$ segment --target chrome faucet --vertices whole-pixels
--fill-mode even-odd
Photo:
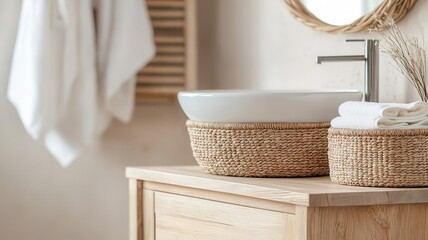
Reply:
[[[365,70],[364,93],[364,100],[370,102],[379,102],[379,41],[370,39],[353,39],[351,40],[345,40],[348,42],[365,42],[365,51],[364,55],[358,55],[336,56],[317,56],[317,63],[320,64],[324,62],[329,62],[352,61],[365,61]]]

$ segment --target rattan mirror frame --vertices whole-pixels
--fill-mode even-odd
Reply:
[[[284,0],[288,8],[292,15],[300,21],[309,26],[317,30],[326,32],[335,33],[346,33],[366,31],[376,26],[378,21],[376,19],[383,15],[387,14],[393,18],[397,22],[401,20],[413,6],[417,0],[385,0],[375,9],[371,12],[364,16],[356,20],[352,23],[347,25],[337,26],[332,25],[324,22],[319,19],[304,7],[300,0]]]

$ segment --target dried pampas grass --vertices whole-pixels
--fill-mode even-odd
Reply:
[[[426,56],[425,43],[422,30],[421,38],[404,34],[398,27],[392,18],[387,17],[379,21],[379,25],[373,30],[381,35],[382,39],[380,47],[381,51],[389,56],[395,63],[394,67],[405,76],[408,81],[415,87],[422,101],[428,102],[428,95],[425,78],[426,74]]]

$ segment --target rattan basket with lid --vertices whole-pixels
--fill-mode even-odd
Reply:
[[[298,177],[328,175],[329,171],[327,153],[327,136],[329,123],[204,123],[188,120],[187,125],[194,157],[203,170],[213,174],[232,176],[255,177]]]
[[[328,153],[330,169],[330,175],[333,182],[345,185],[361,186],[384,187],[417,187],[428,186],[428,129],[385,130],[364,130],[342,129],[330,128],[328,136]]]

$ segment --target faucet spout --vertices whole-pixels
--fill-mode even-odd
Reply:
[[[378,48],[379,43],[378,40],[373,40],[367,39],[365,40],[348,40],[348,42],[365,42],[365,54],[363,55],[332,56],[318,56],[316,60],[318,64],[325,62],[339,62],[360,61],[365,61],[365,65],[364,98],[365,101],[374,102],[378,102],[379,100],[379,46]]]
[[[320,64],[324,62],[338,62],[357,61],[366,61],[366,57],[363,55],[348,55],[344,56],[318,56],[316,61],[317,61],[318,64]]]

